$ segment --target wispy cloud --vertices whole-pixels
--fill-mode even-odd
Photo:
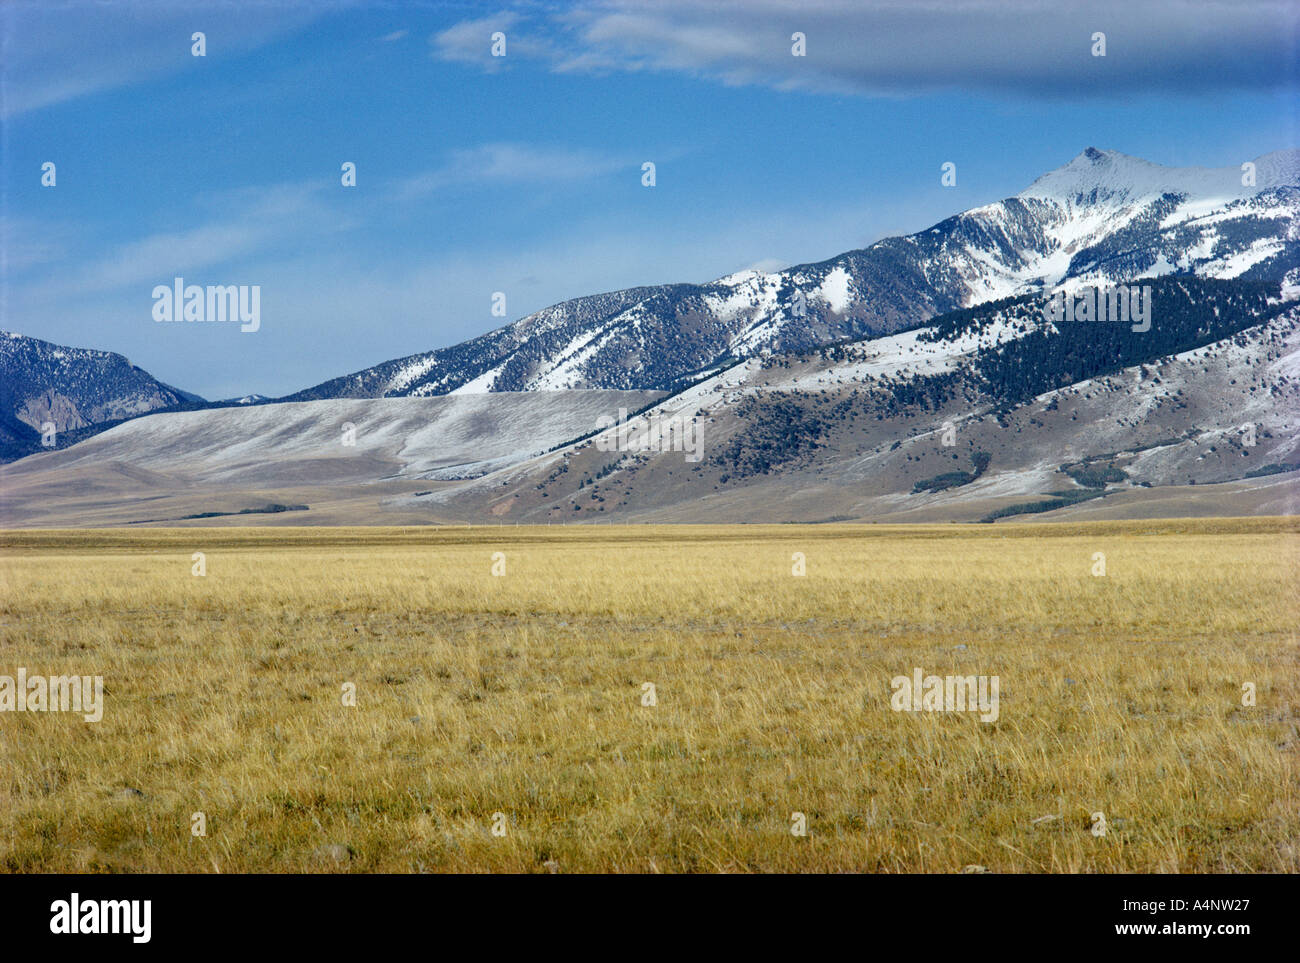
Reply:
[[[57,239],[55,228],[43,220],[10,216],[0,220],[0,279],[58,261],[65,254],[67,243],[66,232],[59,232]]]
[[[0,100],[0,116],[8,118],[195,66],[191,50],[191,34],[202,31],[207,39],[206,57],[215,60],[245,53],[304,26],[342,2],[311,5],[304,3],[261,4],[197,3],[174,6],[157,3],[116,4],[94,3],[41,4],[24,2],[4,4],[0,11],[0,38],[3,42],[3,96]]]
[[[581,0],[568,8],[539,12],[531,6],[457,25],[439,34],[434,53],[444,58],[492,67],[485,31],[490,24],[507,32],[511,56],[536,57],[558,72],[681,72],[733,85],[756,84],[774,88],[889,96],[956,90],[1038,95],[1092,96],[1139,92],[1196,92],[1227,89],[1276,89],[1300,83],[1297,47],[1300,8],[1291,0],[1105,0],[1072,6],[1035,0],[876,0],[805,0]],[[798,31],[806,36],[806,56],[792,55],[792,35]],[[1093,34],[1106,34],[1106,56],[1092,56]]]
[[[636,166],[627,160],[579,149],[511,143],[496,143],[452,152],[447,162],[439,168],[407,178],[398,185],[397,194],[402,199],[421,197],[440,190],[490,184],[533,183],[586,180],[620,170],[628,170]]]
[[[432,55],[439,60],[472,64],[489,71],[499,70],[510,62],[506,57],[493,57],[491,51],[492,35],[497,32],[514,32],[513,28],[522,20],[520,14],[507,10],[485,17],[460,22],[431,36],[430,41]],[[552,49],[536,34],[520,33],[513,37],[513,44],[507,41],[507,56],[530,58],[553,55]]]
[[[752,271],[765,274],[778,272],[789,266],[788,262],[783,261],[775,258],[762,258],[739,269],[739,271]]]
[[[348,222],[336,219],[318,199],[323,184],[282,184],[224,192],[196,199],[194,220],[206,212],[211,215],[199,223],[178,230],[162,231],[114,244],[109,250],[69,271],[14,289],[24,300],[34,303],[64,296],[79,296],[165,282],[170,278],[226,264],[237,259],[260,255],[306,232],[316,236],[348,226]],[[41,256],[44,263],[57,262],[56,252],[41,247],[31,235],[17,236],[18,250]],[[50,228],[42,223],[42,234]]]

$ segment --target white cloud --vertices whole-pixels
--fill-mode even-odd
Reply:
[[[184,275],[271,250],[288,239],[305,234],[316,236],[348,225],[329,214],[318,201],[319,184],[283,184],[221,192],[197,199],[197,208],[215,215],[205,223],[170,231],[163,231],[115,245],[108,252],[78,268],[20,287],[15,285],[13,294],[24,303],[35,305],[67,296],[76,297],[137,286],[152,286]],[[41,234],[50,229],[42,223]]]
[[[448,162],[436,169],[407,178],[398,185],[397,193],[400,199],[410,199],[449,188],[486,184],[573,181],[589,179],[621,170],[632,170],[639,166],[630,161],[579,149],[511,143],[497,143],[451,152]]]
[[[532,20],[520,32],[520,56],[537,56],[557,72],[670,71],[710,77],[727,84],[761,84],[777,88],[877,95],[905,95],[946,90],[977,90],[1024,94],[1080,95],[1241,88],[1276,89],[1298,83],[1294,41],[1300,22],[1300,7],[1291,0],[1107,0],[1071,5],[1035,0],[805,0],[583,0]],[[443,32],[434,52],[445,59],[480,63],[487,52],[486,19],[463,23]],[[1092,36],[1099,31],[1107,35],[1106,57],[1092,57]],[[791,36],[797,31],[806,35],[806,56],[793,57]],[[498,18],[518,19],[508,11]]]
[[[506,66],[508,56],[534,56],[540,52],[538,48],[525,41],[520,45],[521,38],[511,38],[509,34],[520,20],[519,13],[504,11],[488,17],[460,22],[429,37],[433,56],[441,60],[474,64],[488,70],[496,70]],[[499,31],[507,34],[506,57],[495,57],[491,56],[492,34]]]
[[[789,266],[788,262],[775,258],[761,258],[738,269],[736,273],[752,271],[765,274],[778,272]]]

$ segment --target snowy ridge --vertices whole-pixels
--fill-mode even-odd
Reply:
[[[1020,198],[1036,198],[1069,205],[1105,203],[1113,207],[1151,199],[1170,193],[1225,200],[1246,195],[1276,184],[1262,184],[1257,188],[1242,186],[1240,168],[1171,168],[1115,151],[1089,147],[1066,165],[1043,175],[1016,196]]]
[[[1300,151],[1280,151],[1255,159],[1256,187],[1245,186],[1241,169],[1170,168],[1115,152],[1088,148],[1062,167],[1043,175],[1018,195],[959,214],[914,235],[882,240],[864,249],[774,272],[743,270],[704,284],[679,284],[631,289],[562,302],[464,344],[391,362],[310,389],[286,400],[328,397],[429,396],[458,392],[553,390],[565,388],[672,389],[710,369],[740,358],[803,350],[830,342],[890,334],[916,326],[934,315],[996,299],[1064,286],[1124,283],[1180,271],[1221,278],[1281,279],[1300,259]]]

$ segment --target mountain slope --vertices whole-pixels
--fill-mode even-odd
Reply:
[[[415,396],[462,392],[548,390],[565,388],[674,389],[740,359],[765,353],[799,351],[837,340],[885,334],[915,326],[937,314],[999,298],[1070,285],[1119,282],[1188,272],[1209,277],[1300,281],[1300,151],[1281,151],[1255,159],[1255,186],[1243,186],[1240,169],[1168,168],[1118,153],[1089,148],[1066,165],[1041,177],[1017,196],[954,216],[918,234],[885,239],[867,248],[776,273],[743,272],[708,283],[636,288],[564,302],[462,344],[389,362],[330,381],[284,399]]]
[[[972,520],[1144,499],[1159,489],[1227,484],[1247,492],[1270,490],[1269,511],[1293,511],[1300,451],[1300,301],[1283,299],[1278,284],[1175,276],[1153,281],[1152,327],[1144,333],[1116,323],[1054,322],[1044,316],[1042,298],[1024,296],[950,313],[919,329],[867,341],[828,346],[804,354],[747,360],[660,403],[646,416],[689,418],[704,439],[705,458],[692,465],[680,452],[635,450],[611,451],[595,437],[526,464],[454,488],[394,502],[469,519],[487,510],[518,520],[769,521],[867,518]],[[1232,513],[1232,503],[1200,498],[1213,511]]]
[[[457,397],[390,399],[344,399],[303,403],[210,407],[201,410],[157,413],[129,420],[63,450],[40,453],[0,469],[0,527],[51,524],[94,525],[183,520],[206,512],[238,512],[271,504],[308,504],[309,509],[275,521],[282,524],[322,524],[379,521],[378,499],[395,492],[425,490],[445,486],[452,480],[477,477],[539,455],[591,431],[600,417],[622,409],[641,410],[661,396],[655,393],[589,391],[510,393]],[[267,515],[235,516],[240,521],[268,522]]]
[[[1151,329],[1140,333],[1123,324],[1051,321],[1037,297],[1010,298],[940,316],[923,327],[879,338],[744,360],[671,396],[600,391],[492,393],[434,398],[324,400],[152,414],[129,421],[62,451],[43,453],[0,469],[0,515],[10,527],[178,522],[218,511],[202,524],[366,524],[624,522],[1048,519],[1075,512],[1097,517],[1295,513],[1300,495],[1300,300],[1283,298],[1278,284],[1177,276],[1152,281]],[[618,450],[616,429],[600,430],[620,409],[692,421],[704,445],[698,462],[681,451],[640,451],[635,443]],[[310,505],[307,511],[243,514],[276,505]],[[350,422],[356,430],[355,446],[342,442]]]
[[[0,332],[0,453],[12,458],[40,449],[41,430],[49,422],[61,434],[187,403],[202,403],[202,399],[162,383],[120,355],[111,352],[67,347],[10,332]]]

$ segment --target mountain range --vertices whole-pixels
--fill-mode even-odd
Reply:
[[[384,363],[287,396],[292,402],[337,397],[402,397],[467,392],[588,388],[672,390],[736,360],[759,354],[798,351],[836,340],[877,336],[913,327],[937,314],[1007,296],[1037,292],[1068,283],[1116,283],[1171,272],[1223,278],[1278,279],[1300,267],[1300,151],[1278,151],[1254,160],[1254,185],[1243,186],[1241,169],[1168,168],[1115,152],[1088,148],[1063,167],[1044,175],[1015,197],[959,214],[916,234],[884,239],[864,249],[772,273],[745,271],[705,284],[677,284],[638,288],[565,301],[462,344]]]
[[[1300,312],[1300,151],[1274,152],[1238,169],[1169,168],[1091,147],[1011,198],[958,214],[924,231],[779,272],[745,271],[710,283],[642,287],[563,302],[460,345],[387,362],[272,401],[254,395],[215,404],[160,383],[116,354],[60,347],[17,335],[0,337],[0,440],[8,461],[38,451],[1,471],[6,524],[184,522],[189,516],[254,510],[259,499],[315,505],[276,522],[625,519],[679,521],[1058,517],[1062,514],[1288,512],[1294,504]],[[1152,322],[1148,332],[1120,324],[1053,320],[1044,310],[1048,293],[1145,285]],[[605,426],[621,411],[689,421],[703,441],[704,455],[692,464],[678,451],[611,451]],[[59,430],[58,451],[41,451],[38,433],[48,421]],[[149,489],[151,512],[131,502]]]

